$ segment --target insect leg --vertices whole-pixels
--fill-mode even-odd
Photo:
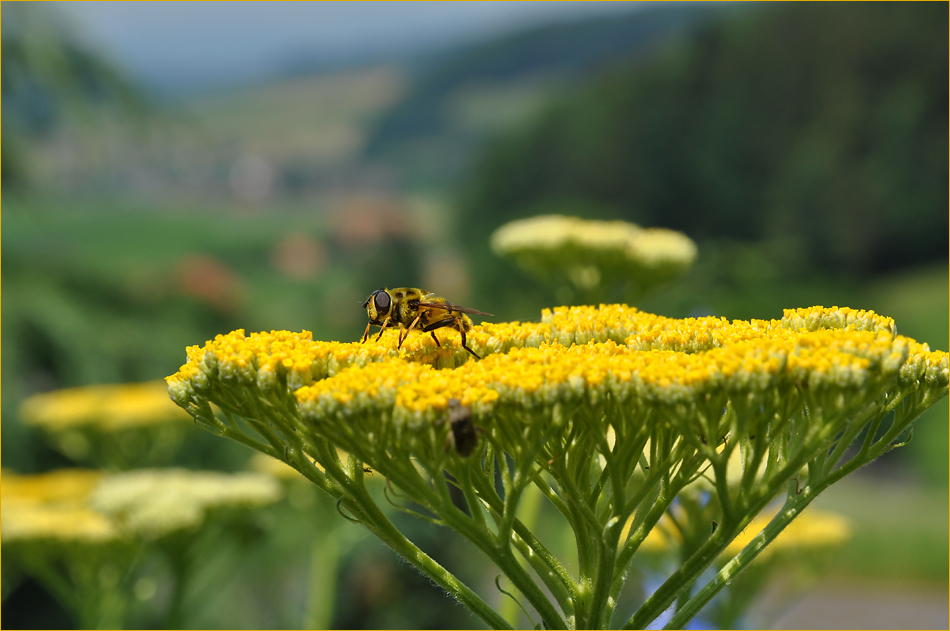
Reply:
[[[459,323],[458,329],[461,335],[462,346],[471,354],[477,359],[482,359],[478,355],[467,346],[466,341],[466,335],[464,330]]]
[[[435,342],[437,346],[441,348],[441,344],[440,344],[438,339],[435,335],[434,331],[430,331],[430,334]]]
[[[364,342],[368,339],[371,325],[371,323],[368,323],[366,329],[362,338],[361,343],[366,343]]]
[[[383,333],[383,332],[390,321],[390,316],[386,316],[388,317],[382,322],[380,333],[376,339],[377,343],[381,337]]]
[[[404,333],[401,333],[399,343],[397,348],[401,348],[401,346],[404,341],[408,336],[409,332],[414,328],[419,321],[422,316],[421,312],[413,321],[410,325],[405,331]]]
[[[457,316],[453,316],[430,324],[423,328],[423,332],[431,332],[439,328],[454,326],[461,333],[462,346],[477,359],[482,359],[466,345],[466,336],[459,317]]]

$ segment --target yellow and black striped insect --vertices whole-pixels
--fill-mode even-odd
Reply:
[[[382,288],[372,293],[362,305],[367,311],[369,319],[362,341],[368,339],[371,325],[381,326],[378,340],[387,326],[397,325],[401,328],[398,349],[412,330],[418,326],[423,332],[430,333],[438,346],[442,346],[433,332],[440,328],[453,328],[461,334],[462,347],[479,360],[478,355],[467,346],[466,335],[473,325],[471,320],[466,314],[492,316],[492,314],[450,303],[445,299],[422,289],[405,287],[392,289]]]

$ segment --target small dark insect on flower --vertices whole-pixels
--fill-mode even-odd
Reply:
[[[449,400],[448,421],[450,425],[451,433],[449,439],[453,443],[458,454],[464,457],[468,456],[476,449],[478,442],[478,428],[471,422],[471,410],[466,406],[462,406],[457,399],[453,398]],[[449,448],[447,443],[446,450]]]

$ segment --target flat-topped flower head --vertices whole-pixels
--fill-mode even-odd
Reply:
[[[685,234],[660,228],[643,229],[634,224],[622,221],[597,221],[557,215],[545,215],[511,222],[501,227],[491,237],[491,247],[496,254],[511,259],[531,275],[554,284],[559,291],[570,287],[582,294],[594,295],[609,290],[615,285],[622,285],[629,291],[643,291],[680,274],[691,266],[697,255],[696,245]]]
[[[26,422],[49,431],[59,431],[71,428],[94,425],[103,432],[144,425],[190,421],[188,415],[168,400],[167,384],[159,380],[154,382],[87,386],[60,390],[31,396],[22,402],[21,413]]]
[[[425,333],[413,331],[400,346],[398,330],[387,330],[364,344],[314,341],[309,332],[230,333],[188,350],[188,362],[168,380],[171,397],[207,428],[286,462],[335,499],[340,512],[367,527],[493,625],[503,626],[473,594],[395,531],[366,489],[364,475],[369,470],[410,505],[400,508],[455,529],[491,557],[553,629],[570,625],[547,599],[548,592],[574,625],[607,628],[626,569],[638,550],[678,548],[696,561],[671,577],[626,625],[641,629],[676,601],[679,587],[695,584],[707,567],[734,574],[785,528],[785,542],[824,545],[845,532],[839,524],[793,520],[824,487],[903,442],[912,422],[947,391],[948,356],[896,334],[893,321],[867,311],[816,308],[786,311],[783,320],[731,320],[714,317],[677,319],[646,313],[622,304],[545,309],[538,322],[482,323],[466,331],[470,354],[451,336],[438,345]],[[174,489],[199,484],[169,481],[151,473],[107,493],[100,484],[96,504],[130,529],[152,538],[190,527],[203,520],[204,503],[176,493],[174,500],[161,500]],[[522,495],[535,486],[575,531],[581,576],[574,578],[534,536],[519,509]],[[754,516],[784,495],[785,505],[751,548],[736,552],[746,534],[761,530]],[[662,515],[692,504],[701,516],[666,529]],[[733,574],[692,595],[682,611],[709,599]],[[513,558],[518,552],[547,588],[540,589]],[[610,556],[615,566],[599,572],[597,565]]]
[[[696,257],[696,245],[682,233],[659,228],[644,229],[626,221],[597,221],[557,215],[545,215],[511,222],[501,227],[491,237],[491,247],[496,253],[514,258],[533,257],[545,260],[555,259],[559,253],[582,260],[586,255],[592,262],[599,258],[615,258],[646,267],[672,265],[687,267]]]
[[[270,476],[253,473],[228,474],[217,472],[201,472],[178,469],[160,469],[129,472],[110,475],[103,479],[90,496],[90,504],[97,510],[112,517],[125,531],[146,539],[157,539],[174,533],[197,528],[213,512],[223,510],[251,511],[275,502],[280,498],[282,492],[278,483]]]
[[[4,543],[52,541],[75,544],[112,542],[121,539],[121,534],[112,521],[105,516],[91,509],[87,504],[90,494],[103,478],[102,472],[80,469],[66,469],[43,474],[20,475],[5,470],[0,477],[0,497],[3,507],[0,517],[2,524],[0,531]]]
[[[192,428],[191,417],[169,399],[167,384],[161,381],[138,383],[97,385],[57,390],[28,397],[21,405],[20,412],[26,423],[42,430],[45,437],[52,446],[73,460],[112,469],[119,469],[160,464],[169,461]]]
[[[285,388],[293,392],[309,418],[393,411],[431,419],[443,413],[452,398],[485,414],[498,402],[530,406],[610,395],[620,400],[673,401],[702,397],[716,387],[731,392],[760,393],[781,383],[827,387],[855,387],[895,373],[905,364],[912,341],[892,334],[888,321],[866,311],[813,309],[787,312],[786,321],[731,321],[716,317],[676,319],[645,313],[624,305],[546,309],[539,323],[498,323],[472,327],[470,344],[484,359],[475,362],[460,347],[437,347],[427,335],[409,335],[401,350],[396,348],[398,331],[385,331],[380,340],[364,344],[314,341],[309,333],[270,332],[247,335],[241,330],[211,341],[200,351],[191,351],[190,362],[168,380],[172,397],[193,396],[209,378],[224,383],[255,385],[264,391]],[[939,356],[917,352],[913,374],[919,379]],[[826,329],[815,324],[825,321],[833,325]],[[796,317],[808,324],[795,328]]]

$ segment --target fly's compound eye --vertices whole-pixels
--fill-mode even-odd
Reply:
[[[375,293],[373,300],[378,313],[383,314],[387,313],[391,305],[391,299],[387,292],[379,291]]]

